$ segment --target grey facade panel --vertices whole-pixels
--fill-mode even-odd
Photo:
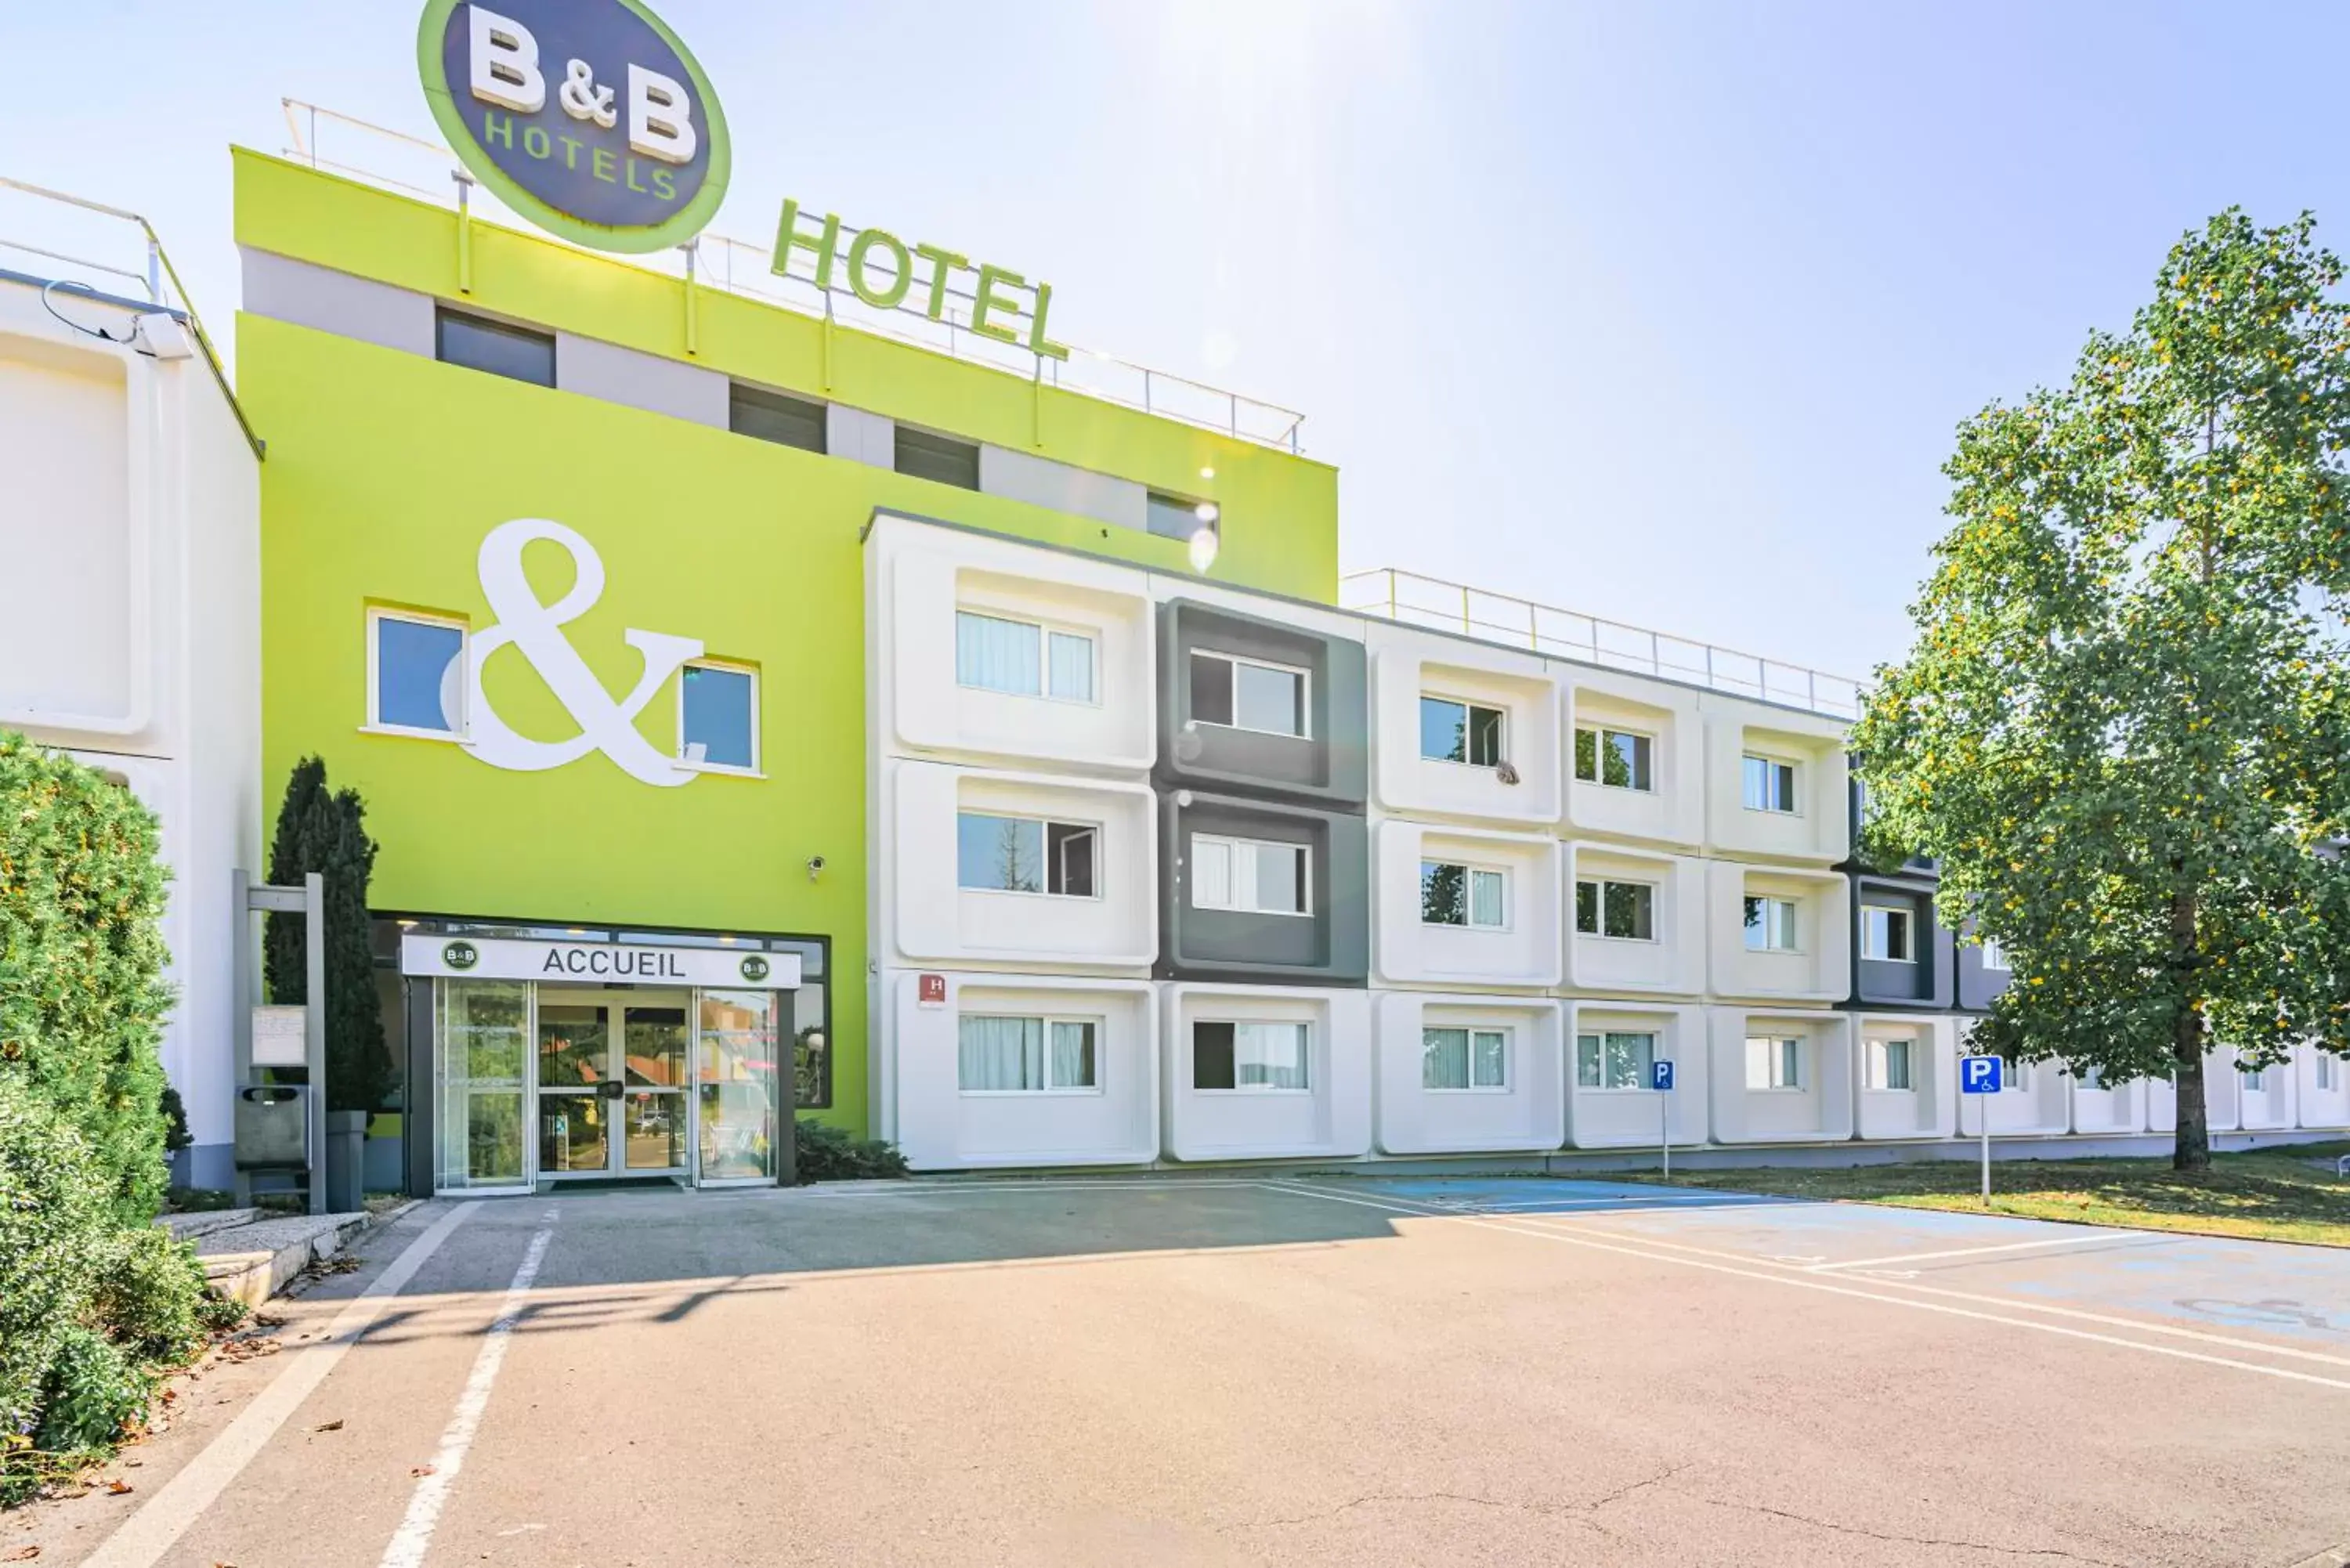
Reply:
[[[1979,944],[1966,943],[1957,948],[1957,1008],[1966,1012],[1985,1012],[1995,998],[2006,989],[2012,978],[2006,970],[1989,970],[1983,964],[1981,949]]]
[[[886,417],[838,404],[827,406],[826,450],[829,455],[893,471],[896,466],[895,421]]]
[[[243,305],[252,314],[430,358],[434,358],[436,302],[429,296],[248,247],[241,247]]]
[[[980,491],[1099,521],[1113,525],[1144,532],[1148,525],[1148,491],[1142,484],[1011,450],[983,443],[979,450]]]
[[[1956,943],[1951,936],[1935,917],[1933,880],[1919,876],[1883,877],[1856,872],[1851,878],[1853,1005],[1867,1008],[1912,1008],[1948,1012],[1955,1002]],[[1910,912],[1916,957],[1911,963],[1863,957],[1864,911],[1868,905],[1903,909]]]
[[[1367,826],[1361,815],[1181,790],[1160,795],[1160,955],[1153,972],[1159,979],[1326,986],[1365,986],[1368,971],[1369,866]],[[1193,908],[1191,845],[1197,834],[1305,846],[1310,851],[1308,915],[1272,914]]]
[[[1187,599],[1172,599],[1159,606],[1159,780],[1165,786],[1198,785],[1214,790],[1272,794],[1359,810],[1367,798],[1368,714],[1365,650],[1360,643]],[[1219,656],[1305,671],[1306,733],[1301,736],[1236,726],[1229,714],[1203,717],[1193,710],[1204,685],[1196,659]]]
[[[567,332],[556,332],[556,385],[559,389],[725,430],[730,424],[730,382],[723,374]]]

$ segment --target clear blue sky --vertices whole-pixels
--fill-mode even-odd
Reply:
[[[736,179],[719,231],[762,239],[784,195],[1052,280],[1056,336],[1305,410],[1307,450],[1339,467],[1346,565],[1399,565],[1853,674],[1907,648],[1906,606],[1937,533],[1952,425],[1983,402],[2064,375],[2086,328],[2125,322],[2177,233],[2231,202],[2271,222],[2309,206],[2335,246],[2350,251],[2338,63],[2350,50],[2350,6],[2217,4],[1653,5],[1374,0],[655,0],[713,76],[736,136]],[[280,148],[280,94],[430,135],[412,50],[418,0],[15,3],[0,6],[0,171],[148,212],[182,261],[201,310],[224,324],[236,300],[226,144]]]

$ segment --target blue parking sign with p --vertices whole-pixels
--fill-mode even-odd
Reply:
[[[1961,1091],[1966,1094],[1995,1094],[2002,1091],[2003,1060],[1996,1055],[1970,1055],[1961,1058]]]
[[[1675,1064],[1669,1059],[1652,1060],[1650,1075],[1650,1089],[1659,1092],[1669,1092],[1674,1089]]]

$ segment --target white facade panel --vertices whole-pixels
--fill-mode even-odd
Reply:
[[[1568,1144],[1575,1148],[1658,1147],[1669,1131],[1675,1147],[1705,1143],[1712,1131],[1710,1088],[1712,1074],[1703,1008],[1611,998],[1579,1000],[1569,1004],[1566,1060]],[[1648,1059],[1673,1062],[1676,1085],[1668,1096],[1620,1080],[1611,1085],[1606,1069],[1609,1035],[1652,1036]],[[1669,1096],[1671,1102],[1669,1118],[1659,1101]],[[1594,1073],[1589,1058],[1596,1052],[1599,1070]]]
[[[1566,719],[1563,738],[1568,825],[1576,836],[1594,835],[1692,848],[1705,842],[1705,742],[1698,692],[1669,682],[1554,662],[1565,691]],[[1599,757],[1610,732],[1632,738],[1625,744],[1635,750],[1645,740],[1649,771],[1646,787],[1637,787],[1638,781],[1611,783]],[[1594,750],[1594,765],[1586,771],[1577,765],[1578,743]],[[1579,730],[1592,732],[1589,742],[1578,742]]]
[[[1717,860],[1709,866],[1710,944],[1709,982],[1713,992],[1721,997],[1772,1001],[1836,1002],[1850,994],[1849,880],[1840,873]],[[1760,913],[1767,948],[1750,947],[1747,899],[1766,900]],[[1782,945],[1788,935],[1783,922],[1793,918],[1792,945]]]
[[[1855,1134],[1864,1139],[1948,1138],[1953,1134],[1958,1087],[1955,1047],[1956,1020],[1944,1016],[1887,1013],[1856,1016]]]
[[[1479,990],[1498,986],[1547,989],[1560,984],[1563,974],[1561,871],[1565,857],[1556,839],[1429,825],[1390,817],[1374,826],[1372,962],[1378,978],[1390,984],[1436,984]],[[1468,925],[1436,923],[1424,918],[1422,863],[1462,867],[1469,877],[1499,875],[1501,922],[1479,924],[1480,898],[1472,883]]]
[[[1855,1110],[1853,1020],[1849,1014],[1717,1007],[1710,1011],[1712,1131],[1715,1141],[1726,1144],[1844,1140],[1853,1137]]]
[[[1699,700],[1706,722],[1708,844],[1717,854],[1742,858],[1837,863],[1850,852],[1849,794],[1844,724],[1835,720],[1704,692]],[[1792,772],[1765,778],[1759,800],[1750,779],[1749,760]]]
[[[897,1142],[914,1168],[928,1170],[993,1167],[1148,1164],[1157,1157],[1159,1128],[1158,1010],[1149,982],[946,971],[944,1000],[924,1003],[919,972],[892,971],[885,985],[887,1038],[878,1044],[893,1058]],[[965,1019],[1092,1026],[1091,1085],[1046,1082],[1040,1089],[968,1087],[962,1079]]]
[[[1373,1059],[1369,992],[1360,990],[1182,984],[1162,986],[1163,1147],[1170,1158],[1190,1161],[1299,1158],[1353,1158],[1367,1153],[1372,1143]],[[1308,1033],[1305,1088],[1201,1087],[1195,1028],[1201,1023],[1303,1025]]]
[[[1153,611],[1146,574],[884,515],[868,547],[868,657],[873,660],[877,732],[887,751],[1042,763],[1102,773],[1141,774],[1155,761]]]
[[[1503,826],[1554,828],[1561,816],[1561,761],[1558,686],[1542,659],[1400,627],[1373,624],[1366,630],[1370,656],[1373,796],[1387,811],[1422,816],[1470,819]],[[1463,757],[1456,761],[1423,743],[1422,698],[1499,714],[1497,757],[1508,769],[1478,759],[1486,730],[1464,738]]]
[[[2008,1064],[2002,1067],[2002,1090],[1996,1095],[1961,1095],[1957,1133],[1962,1137],[1981,1137],[1983,1116],[1988,1113],[1991,1136],[2043,1136],[2065,1133],[2071,1129],[2073,1079],[2059,1062]]]
[[[2315,1045],[2304,1044],[2297,1052],[2293,1069],[2299,1078],[2298,1096],[2299,1126],[2308,1128],[2334,1129],[2350,1127],[2350,1058],[2325,1053]]]
[[[2203,1064],[2208,1131],[2235,1131],[2240,1126],[2241,1107],[2238,1074],[2234,1071],[2232,1052],[2219,1051],[2207,1054]],[[2146,1081],[2147,1127],[2150,1132],[2171,1133],[2176,1129],[2177,1086],[2168,1077]]]
[[[1378,1150],[1390,1156],[1555,1149],[1564,1142],[1565,1125],[1561,1007],[1557,1002],[1522,998],[1415,992],[1373,993],[1378,1063],[1377,1137]]]
[[[2093,1085],[2077,1076],[2071,1077],[2071,1130],[2082,1135],[2130,1135],[2144,1132],[2147,1126],[2147,1084],[2144,1079],[2109,1085],[2101,1079]]]
[[[1143,969],[1156,958],[1157,856],[1154,794],[1147,785],[1063,776],[985,772],[929,763],[891,759],[882,772],[888,794],[881,819],[893,829],[880,857],[885,882],[876,889],[896,962]],[[1090,894],[1010,890],[962,887],[963,814],[1094,831]],[[1017,861],[1032,856],[1031,848],[1014,840],[1002,851]]]
[[[1707,863],[1694,857],[1596,841],[1578,841],[1566,846],[1567,985],[1580,991],[1610,993],[1627,992],[1697,995],[1706,985],[1708,894]],[[1649,934],[1647,938],[1608,935],[1609,883],[1648,888]],[[1597,931],[1583,930],[1586,882],[1592,883]]]
[[[2257,1074],[2236,1073],[2240,1109],[2238,1126],[2243,1131],[2282,1130],[2299,1125],[2298,1090],[2298,1064],[2290,1061],[2262,1069]]]

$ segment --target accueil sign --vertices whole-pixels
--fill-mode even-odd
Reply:
[[[662,984],[712,988],[797,989],[801,981],[800,957],[795,953],[734,950],[724,948],[699,948],[480,938],[458,938],[411,932],[401,939],[401,971],[405,975],[591,984]]]
[[[819,289],[832,290],[837,274],[859,301],[876,308],[912,310],[935,321],[943,320],[951,283],[960,274],[970,274],[973,304],[971,320],[961,324],[974,333],[1055,359],[1067,359],[1069,349],[1046,335],[1052,287],[1045,283],[1029,284],[1021,274],[992,264],[973,264],[967,256],[928,243],[907,244],[891,233],[872,227],[856,231],[845,248],[840,244],[844,224],[837,214],[827,213],[812,233],[804,227],[798,202],[785,201],[778,223],[770,271],[788,276],[795,252],[805,250],[813,259],[813,280]]]
[[[640,253],[682,244],[704,227],[723,199],[731,163],[727,127],[711,83],[682,43],[639,0],[498,0],[494,8],[462,0],[428,0],[419,26],[419,67],[434,118],[466,167],[516,213],[554,234],[600,249]]]

